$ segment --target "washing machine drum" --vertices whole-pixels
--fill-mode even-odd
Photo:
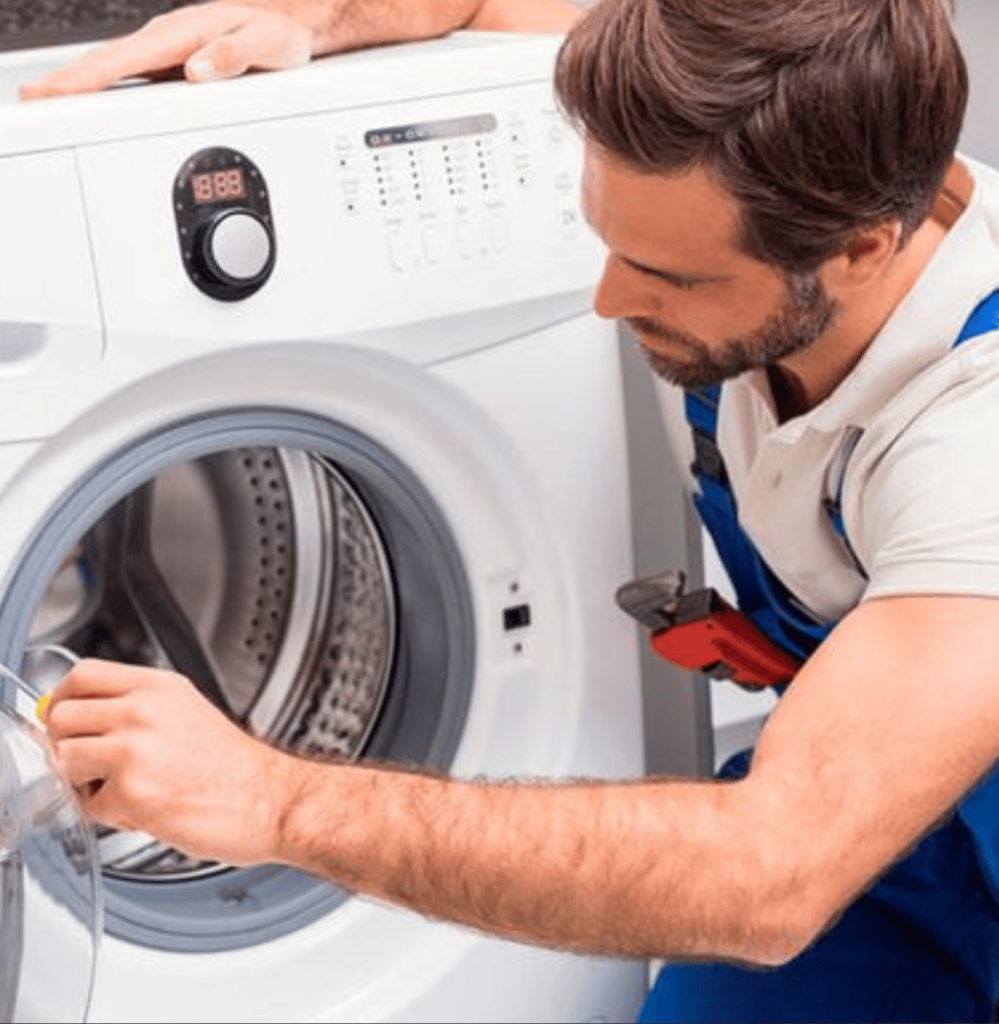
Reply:
[[[355,757],[363,750],[383,707],[395,650],[395,605],[388,560],[369,512],[336,466],[301,451],[247,447],[179,463],[131,492],[99,520],[68,553],[39,606],[31,638],[56,641],[76,653],[134,664],[167,666],[187,674],[214,703],[255,733],[303,754]],[[184,878],[219,866],[194,862],[146,836],[100,831],[98,837],[105,872],[129,878]]]
[[[0,669],[0,879],[0,1021],[84,1021],[89,1005],[102,918],[101,882],[93,833],[81,818],[75,799],[52,768],[41,734],[31,720],[35,701],[18,678]]]
[[[420,480],[387,448],[339,423],[296,410],[250,411],[185,421],[138,442],[81,477],[51,508],[16,567],[0,602],[0,651],[10,660],[32,645],[57,645],[83,656],[179,670],[241,726],[279,746],[307,756],[388,760],[447,769],[460,742],[470,698],[475,653],[473,608],[466,573],[448,522]],[[131,943],[180,953],[242,948],[274,940],[334,911],[350,895],[311,876],[275,864],[241,868],[193,859],[145,834],[98,828],[96,836],[105,932]]]

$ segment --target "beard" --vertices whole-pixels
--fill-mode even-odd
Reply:
[[[644,318],[628,318],[626,322],[638,336],[665,341],[684,349],[684,358],[675,358],[653,350],[643,343],[641,347],[651,368],[656,375],[683,388],[698,388],[720,383],[752,369],[760,368],[808,348],[828,329],[839,313],[839,304],[829,297],[816,274],[788,274],[786,278],[786,290],[780,307],[757,329],[744,335],[731,337],[710,346],[694,335],[671,329],[656,321]]]

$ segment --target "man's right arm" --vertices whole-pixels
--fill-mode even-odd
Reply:
[[[149,21],[136,32],[100,45],[76,61],[22,87],[22,98],[31,99],[102,90],[128,78],[158,74],[180,68],[192,82],[234,77],[250,70],[274,70],[299,66],[318,55],[381,44],[435,37],[460,28],[502,31],[562,32],[579,15],[579,8],[568,0],[387,0],[212,0],[178,9]]]

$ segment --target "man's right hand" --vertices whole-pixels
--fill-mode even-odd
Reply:
[[[235,77],[251,70],[280,70],[304,65],[314,56],[382,44],[430,38],[461,28],[496,31],[562,33],[578,18],[581,8],[570,0],[207,0],[153,18],[134,33],[96,46],[81,58],[21,87],[23,100],[99,91],[131,78],[150,77],[180,70],[188,80],[197,82]]]
[[[184,7],[150,20],[135,32],[95,47],[75,62],[56,69],[37,80],[21,85],[21,99],[34,99],[102,90],[129,78],[154,75],[180,68],[191,82],[234,77],[251,69],[272,70],[303,66],[320,49],[321,26],[317,19],[323,3],[256,5],[252,2],[215,1]]]

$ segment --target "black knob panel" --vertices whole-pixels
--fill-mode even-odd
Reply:
[[[261,173],[249,159],[237,151],[223,147],[213,147],[199,151],[187,160],[174,180],[174,211],[182,259],[188,276],[201,291],[220,301],[237,301],[252,295],[267,281],[275,262],[276,244],[267,189]]]

